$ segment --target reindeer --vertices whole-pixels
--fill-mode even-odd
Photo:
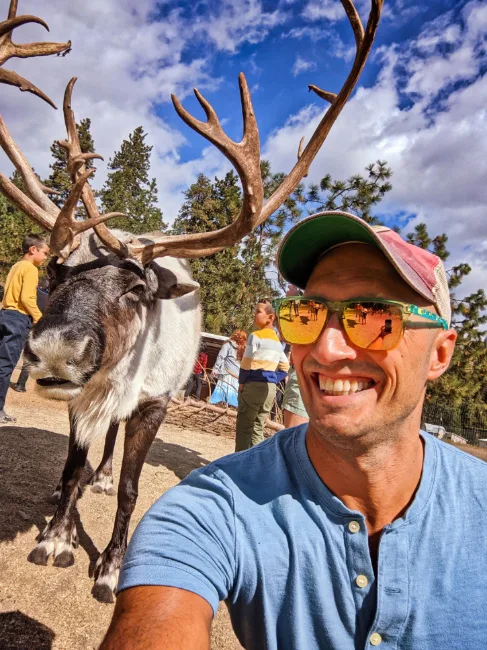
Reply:
[[[243,117],[243,140],[233,142],[224,132],[212,105],[195,89],[195,94],[206,115],[206,122],[194,118],[173,95],[174,108],[187,125],[214,144],[229,159],[239,174],[243,190],[242,210],[231,225],[212,232],[171,236],[159,233],[137,237],[108,228],[104,223],[118,213],[100,214],[88,180],[96,170],[86,168],[86,162],[101,155],[81,152],[71,100],[75,78],[67,85],[63,106],[68,139],[58,142],[67,152],[67,166],[73,183],[69,195],[61,209],[54,204],[0,117],[0,144],[20,174],[26,190],[21,190],[0,173],[0,190],[15,205],[50,233],[50,246],[54,256],[50,264],[51,292],[46,314],[32,330],[25,351],[38,391],[48,399],[68,400],[70,430],[68,457],[55,495],[59,500],[57,510],[27,559],[36,564],[45,566],[52,554],[55,567],[68,567],[74,563],[76,503],[81,494],[81,480],[90,444],[95,437],[106,435],[103,458],[91,481],[94,490],[114,494],[111,457],[120,422],[126,422],[124,450],[118,496],[118,505],[112,538],[96,563],[93,593],[100,601],[111,602],[127,542],[129,521],[136,502],[139,476],[147,453],[164,418],[171,394],[185,384],[194,362],[200,337],[200,310],[198,286],[193,280],[186,259],[210,255],[239,242],[277,210],[302,180],[356,84],[372,46],[384,0],[373,0],[366,30],[351,0],[341,0],[355,34],[357,53],[349,75],[338,95],[310,84],[309,89],[331,104],[306,147],[299,145],[297,163],[274,193],[264,202],[260,166],[259,132],[245,75],[238,75]],[[32,16],[16,17],[17,0],[12,0],[8,20],[0,25],[0,53],[27,56],[67,51],[71,44],[35,44],[10,50],[12,29],[27,22],[46,23]],[[0,80],[33,92],[50,103],[50,99],[28,81],[3,73]],[[78,201],[82,201],[88,218],[81,222],[74,217]]]

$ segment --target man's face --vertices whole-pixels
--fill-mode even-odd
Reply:
[[[449,362],[453,349],[455,335],[441,330],[424,329],[406,330],[398,347],[387,352],[358,349],[349,342],[340,325],[337,314],[333,314],[326,328],[314,344],[292,346],[292,355],[305,405],[310,416],[310,425],[319,436],[344,442],[369,434],[378,436],[389,431],[421,409],[426,381],[440,375],[446,368],[434,374],[437,344],[450,336]],[[415,304],[436,311],[403,281],[383,255],[374,247],[363,244],[351,244],[335,248],[316,266],[306,288],[305,296],[322,297],[329,300],[352,300],[356,298],[382,298]],[[323,386],[326,379],[356,381],[365,388],[349,395],[329,395],[320,390],[320,378]]]
[[[49,254],[49,247],[45,244],[39,247],[34,246],[29,249],[32,255],[32,260],[35,266],[41,266]]]
[[[262,303],[258,303],[254,315],[254,325],[257,329],[261,329],[268,326],[268,325],[272,324],[273,320],[273,316],[268,313],[266,305]]]

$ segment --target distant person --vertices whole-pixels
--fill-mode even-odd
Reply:
[[[212,393],[209,403],[214,405],[224,403],[237,408],[238,406],[238,381],[241,363],[247,342],[247,335],[245,331],[241,330],[236,330],[231,336],[229,340],[222,346],[212,370],[212,376],[218,379],[216,386]]]
[[[37,288],[37,305],[42,314],[43,314],[47,306],[49,295],[49,280],[45,275],[39,279],[39,284]],[[29,375],[28,363],[24,361],[20,374],[16,383],[11,383],[10,388],[17,392],[26,392],[26,385]]]
[[[195,398],[200,401],[202,385],[208,361],[208,356],[206,353],[206,344],[202,344],[200,348],[200,352],[193,369],[193,372],[189,380],[186,388],[184,396],[186,400],[192,393],[194,387],[196,384],[196,391]]]
[[[240,387],[236,431],[236,451],[241,451],[253,447],[264,439],[264,428],[267,417],[271,410],[276,394],[276,384],[285,377],[289,368],[289,363],[285,354],[278,336],[274,330],[275,313],[269,300],[262,300],[257,304],[254,316],[254,326],[258,329],[249,336],[245,352],[241,364],[239,379]]]
[[[34,234],[29,234],[24,240],[22,245],[23,259],[15,264],[11,269],[6,280],[3,307],[0,313],[0,423],[16,422],[16,419],[8,415],[4,409],[6,397],[13,371],[20,357],[31,326],[41,318],[42,314],[37,304],[37,287],[39,283],[38,267],[44,262],[49,252],[48,246],[41,236]]]

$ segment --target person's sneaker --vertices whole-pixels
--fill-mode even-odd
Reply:
[[[15,422],[16,422],[16,418],[13,417],[8,415],[4,410],[0,410],[0,424]]]
[[[27,392],[25,387],[22,386],[16,383],[10,383],[10,388],[17,392]]]

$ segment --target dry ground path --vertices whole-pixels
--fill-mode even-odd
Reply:
[[[89,576],[90,564],[110,540],[116,507],[116,498],[92,493],[88,487],[79,503],[80,527],[80,546],[75,552],[76,564],[68,569],[35,566],[25,560],[35,543],[35,538],[55,509],[46,501],[60,477],[67,450],[69,428],[65,404],[42,400],[33,393],[32,384],[28,384],[28,392],[24,394],[9,393],[7,400],[8,412],[17,417],[16,425],[0,425],[0,650],[91,650],[97,648],[109,624],[114,606],[99,603],[91,595],[92,581]],[[165,491],[176,484],[191,471],[233,451],[234,442],[229,438],[169,424],[161,428],[147,458],[141,477],[138,502],[132,519],[131,533],[149,506]],[[240,647],[232,631],[226,609],[222,606],[213,625],[212,650],[236,650]],[[103,443],[102,439],[93,444],[88,457],[91,466],[96,466],[101,458]],[[120,435],[115,449],[114,478],[117,486],[121,461],[123,435]]]

